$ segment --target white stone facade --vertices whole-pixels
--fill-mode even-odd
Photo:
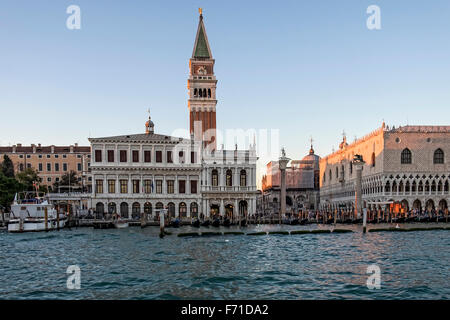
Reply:
[[[216,213],[223,216],[228,214],[232,218],[237,218],[240,211],[241,216],[254,213],[256,209],[256,155],[254,147],[247,151],[216,151],[212,153],[201,150],[201,144],[188,140],[149,133],[133,135],[90,139],[92,152],[91,170],[93,183],[92,206],[98,213],[118,213],[125,218],[138,218],[143,212],[155,216],[159,209],[168,208],[170,216],[185,218],[203,217],[207,218]]]
[[[322,209],[349,209],[353,208],[355,200],[354,186],[356,177],[356,171],[351,161],[356,153],[362,155],[365,162],[362,173],[363,201],[363,206],[371,208],[380,207],[373,203],[380,202],[392,202],[405,210],[415,209],[426,210],[445,210],[449,205],[450,161],[450,126],[408,126],[388,129],[383,123],[382,127],[349,145],[344,140],[339,150],[321,159],[320,164],[320,203]]]

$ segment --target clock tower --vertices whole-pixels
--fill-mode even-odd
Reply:
[[[199,22],[192,55],[189,64],[190,71],[188,81],[188,106],[190,114],[190,132],[194,139],[203,141],[203,146],[211,151],[216,149],[216,87],[217,81],[214,72],[214,65],[215,61],[212,56],[203,20],[202,10],[199,8]]]

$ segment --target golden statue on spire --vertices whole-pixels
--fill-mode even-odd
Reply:
[[[199,13],[201,17],[202,14],[202,8],[199,8]]]

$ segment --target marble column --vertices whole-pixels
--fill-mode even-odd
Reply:
[[[290,159],[285,156],[285,153],[283,148],[282,153],[282,157],[279,158],[279,166],[281,173],[281,194],[280,198],[281,205],[281,209],[279,213],[279,222],[281,225],[281,216],[285,214],[286,208],[286,169],[287,165],[290,160]]]
[[[356,168],[356,173],[355,192],[355,219],[356,219],[362,215],[362,170],[365,162],[362,160],[362,156],[361,155],[361,159],[355,160],[354,159],[353,163]]]

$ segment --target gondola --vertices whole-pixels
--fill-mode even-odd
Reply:
[[[299,219],[295,218],[290,221],[290,225],[298,225],[299,223]]]
[[[439,216],[438,221],[439,222],[446,222],[447,220],[448,219],[444,216]]]
[[[400,223],[404,223],[405,222],[405,218],[404,217],[401,217],[396,219],[397,221],[395,222]]]
[[[241,226],[243,227],[247,226],[247,222],[246,219],[242,219],[244,220],[241,220]]]
[[[351,223],[355,224],[358,224],[363,222],[363,219],[359,218],[352,221],[354,222]]]
[[[202,222],[201,225],[201,226],[208,227],[209,227],[210,223],[210,220],[206,220]]]
[[[200,227],[200,221],[197,219],[193,221],[192,224],[193,227]]]
[[[333,224],[334,222],[334,218],[330,219],[329,218],[326,222],[326,224]]]
[[[221,226],[220,225],[220,219],[214,219],[212,223],[212,226],[217,227]]]
[[[345,224],[349,224],[353,223],[353,220],[348,218],[349,219],[346,219],[342,222]]]

